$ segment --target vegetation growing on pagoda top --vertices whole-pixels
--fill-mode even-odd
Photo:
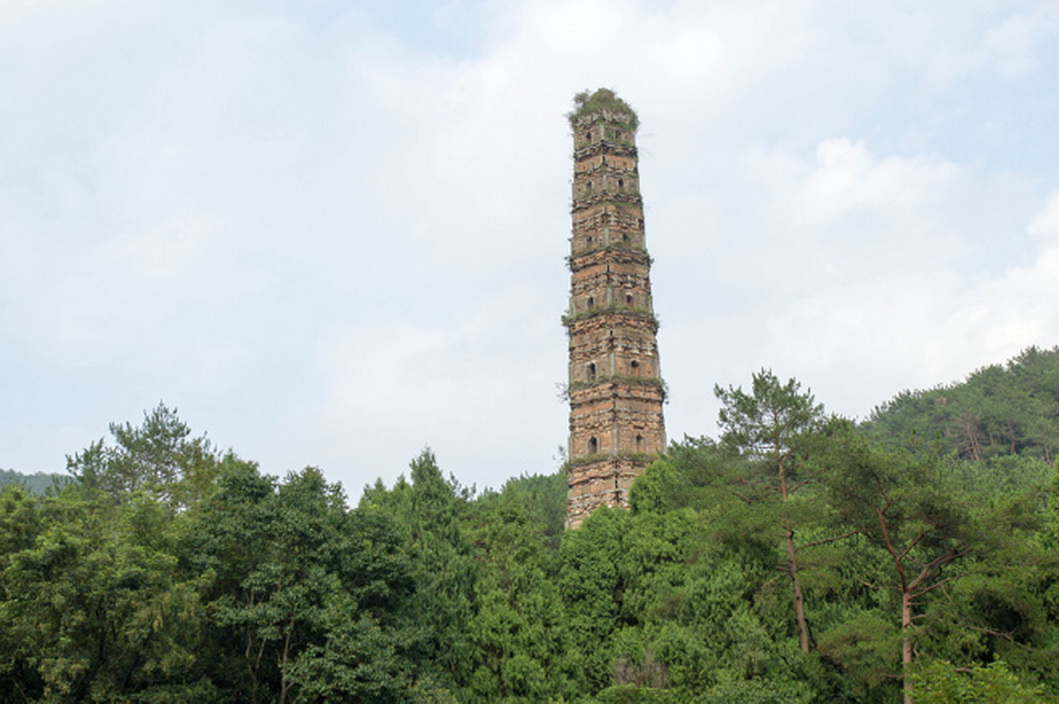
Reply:
[[[631,131],[635,131],[639,125],[639,119],[634,110],[611,89],[601,88],[591,93],[587,90],[577,93],[574,98],[575,107],[567,116],[572,127],[582,118],[596,112],[605,112],[614,117],[624,115],[623,125]]]

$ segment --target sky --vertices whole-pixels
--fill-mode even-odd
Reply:
[[[566,380],[566,339],[560,318],[567,304],[572,139],[565,116],[576,92],[608,86],[639,113],[640,172],[662,367],[671,397],[665,409],[669,439],[717,434],[715,386],[745,386],[760,368],[798,379],[830,411],[861,419],[899,391],[959,381],[975,369],[1059,341],[1059,3],[979,0],[852,3],[829,0],[595,0],[305,1],[0,0],[0,469],[63,472],[67,457],[164,401],[198,434],[279,476],[312,464],[355,496],[378,477],[390,485],[426,446],[464,486],[499,487],[510,477],[558,470],[569,418],[557,386]]]

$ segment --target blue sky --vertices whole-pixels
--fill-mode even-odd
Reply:
[[[1059,130],[1059,5],[1042,2],[645,2],[602,0],[539,2],[99,2],[0,3],[0,331],[0,468],[61,472],[68,455],[164,399],[196,430],[278,475],[312,463],[355,494],[378,476],[392,482],[425,445],[464,483],[495,487],[512,475],[554,471],[568,413],[555,388],[566,376],[564,329],[571,143],[564,115],[577,91],[606,85],[639,111],[642,181],[664,376],[672,394],[666,410],[669,436],[715,434],[714,384],[745,385],[761,366],[803,381],[830,410],[862,418],[897,391],[956,381],[980,365],[1003,361],[1028,346],[1059,344]]]

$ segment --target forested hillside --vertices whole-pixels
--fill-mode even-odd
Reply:
[[[964,460],[959,466],[968,481],[979,481],[999,491],[1023,488],[1047,478],[1059,453],[1059,347],[1048,350],[1029,348],[1005,364],[987,366],[972,373],[965,381],[920,391],[905,391],[876,409],[866,425],[874,436],[907,448],[931,447],[942,453]]]
[[[49,489],[55,487],[57,483],[63,483],[70,478],[65,475],[39,472],[31,474],[25,474],[12,470],[0,470],[0,487],[13,483],[21,484],[31,491],[37,493],[44,493]]]
[[[632,511],[599,510],[574,531],[563,532],[566,484],[562,474],[513,479],[498,490],[475,493],[445,474],[426,451],[395,486],[369,485],[355,507],[312,466],[280,479],[263,475],[253,461],[220,452],[164,405],[145,415],[142,425],[112,424],[110,436],[69,457],[69,471],[79,481],[46,496],[9,484],[0,498],[0,702],[659,702],[664,703],[1059,702],[1059,506],[1054,461],[1059,445],[1059,351],[1030,349],[1004,366],[981,369],[960,384],[898,395],[862,424],[834,416],[795,380],[782,381],[764,369],[745,387],[719,387],[721,436],[683,439],[644,472],[632,489]]]
[[[1034,346],[1003,365],[991,365],[975,371],[963,382],[941,386],[925,391],[906,391],[874,410],[870,423],[881,436],[906,444],[937,440],[945,451],[965,460],[986,461],[1009,456],[1027,457],[1053,463],[1059,450],[1059,347],[1042,351]]]

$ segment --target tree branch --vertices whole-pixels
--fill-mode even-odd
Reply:
[[[820,545],[838,541],[855,535],[864,533],[864,529],[856,529],[840,535],[829,538],[811,542],[796,547],[795,550],[799,550]]]
[[[917,577],[907,584],[907,590],[910,592],[915,592],[919,586],[942,567],[947,564],[963,557],[970,553],[971,549],[962,549],[955,546],[933,560],[925,564]],[[941,581],[936,585],[927,588],[919,592],[919,594],[925,593],[955,578],[955,577]]]
[[[1025,650],[1033,650],[1032,647],[1018,641],[1010,632],[998,631],[986,628],[973,626],[969,624],[965,626],[974,631],[1002,638]]]
[[[917,591],[912,594],[913,598],[917,598],[934,590],[948,584],[965,576],[969,572],[962,572],[947,578],[946,578],[935,584]]]
[[[900,553],[900,557],[903,559],[926,535],[925,533],[921,533]]]

